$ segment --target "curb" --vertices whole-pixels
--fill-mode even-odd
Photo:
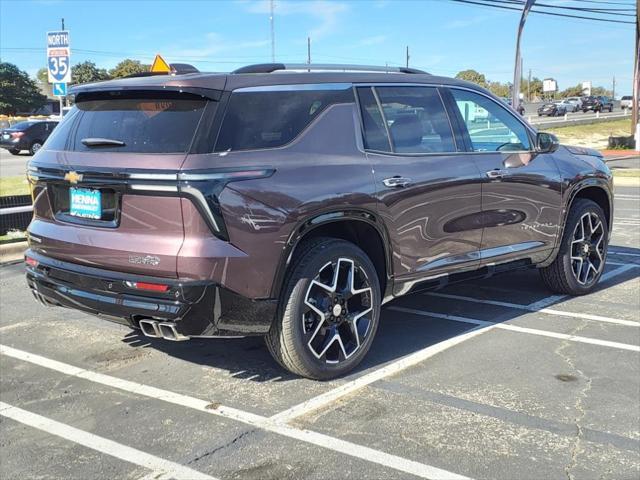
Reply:
[[[0,245],[0,264],[15,262],[22,259],[25,251],[28,247],[26,240],[21,242],[17,242],[6,244]]]
[[[618,177],[614,176],[613,178],[615,187],[616,186],[631,187],[640,187],[640,177]]]

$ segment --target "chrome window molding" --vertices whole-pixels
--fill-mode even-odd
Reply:
[[[248,87],[241,87],[231,91],[234,93],[269,92],[292,91],[334,90],[346,90],[351,88],[353,84],[349,82],[350,83],[325,83],[303,84],[283,84]]]

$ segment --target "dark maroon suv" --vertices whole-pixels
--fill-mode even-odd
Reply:
[[[26,257],[28,285],[41,303],[78,309],[139,328],[144,335],[176,341],[199,337],[262,335],[275,359],[294,373],[319,380],[335,377],[355,368],[370,348],[379,323],[381,305],[402,294],[517,268],[539,268],[544,283],[557,293],[582,294],[591,291],[603,272],[612,217],[612,177],[597,151],[559,145],[554,136],[537,132],[498,98],[474,84],[408,69],[393,71],[371,67],[288,66],[269,64],[246,67],[230,74],[197,73],[139,77],[75,87],[75,106],[28,165],[35,201]]]

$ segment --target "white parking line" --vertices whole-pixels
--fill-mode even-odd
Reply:
[[[400,359],[346,383],[327,392],[285,410],[271,417],[272,421],[285,423],[319,409],[335,401],[388,376],[395,374],[419,363],[445,350],[483,333],[488,329],[485,328],[475,328],[466,332],[415,352]]]
[[[625,350],[640,352],[640,346],[590,338],[536,329],[521,327],[503,323],[497,323],[454,315],[444,314],[413,309],[402,307],[393,307],[386,307],[391,310],[429,317],[442,319],[484,326],[493,326],[498,329],[507,330],[541,336],[551,337],[581,343],[597,345]]]
[[[91,371],[0,344],[0,354],[24,361],[65,374],[140,395],[241,422],[277,434],[302,441],[346,455],[420,477],[431,479],[441,479],[468,480],[466,477],[435,467],[326,435],[312,431],[274,422],[272,419],[169,391]]]
[[[0,415],[20,423],[34,428],[119,459],[151,470],[151,478],[163,479],[174,478],[178,480],[215,480],[215,478],[195,470],[136,449],[70,426],[0,401]]]
[[[635,327],[640,327],[640,322],[588,314],[564,311],[546,308],[537,309],[527,305],[483,299],[458,295],[435,292],[427,292],[422,295],[437,297],[454,300],[459,300],[469,302],[493,305],[508,308],[523,310],[531,312],[537,312],[551,315],[567,317],[584,319],[621,325]]]
[[[626,252],[614,251],[609,251],[608,253],[616,255],[631,256],[636,257],[640,257],[640,254]]]
[[[570,295],[552,295],[532,303],[527,306],[532,309],[539,310],[556,303],[561,300],[568,297]],[[600,277],[599,283],[601,284],[634,268],[639,266],[635,264],[625,264],[625,265],[605,273]],[[617,253],[614,251],[610,251],[607,253]]]

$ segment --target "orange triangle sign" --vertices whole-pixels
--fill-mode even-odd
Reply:
[[[169,64],[158,54],[157,53],[154,60],[150,70],[152,72],[161,72],[170,73],[172,70]]]

